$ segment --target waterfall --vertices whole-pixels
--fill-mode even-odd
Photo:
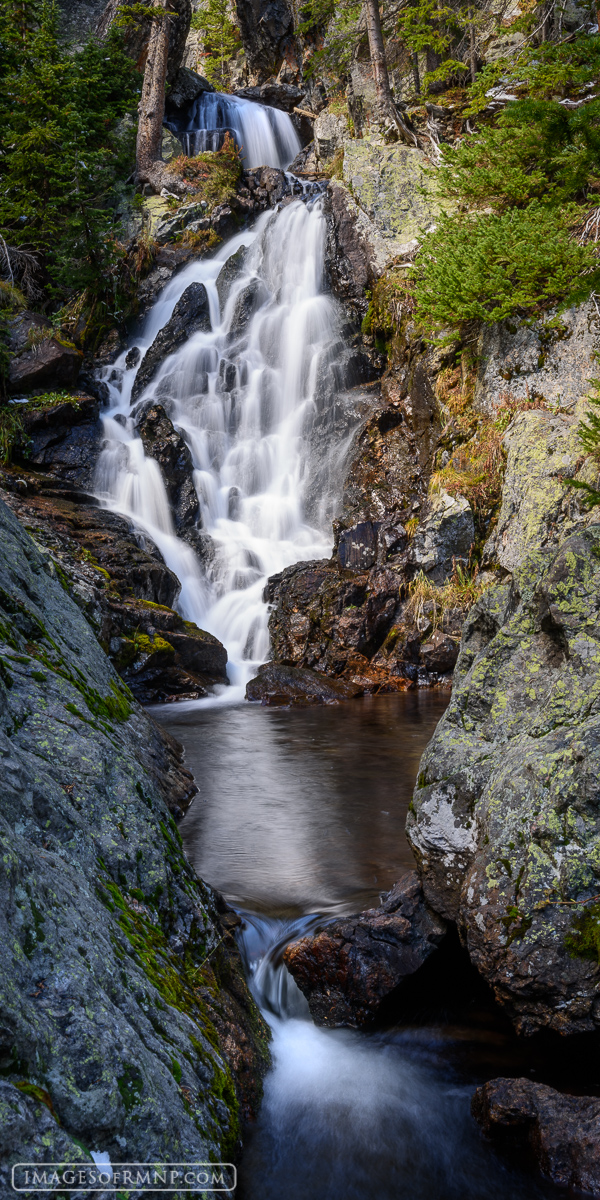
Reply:
[[[225,132],[229,131],[240,149],[243,163],[246,169],[267,165],[285,169],[301,150],[301,143],[289,115],[278,109],[219,92],[211,93],[205,92],[198,97],[183,120],[171,119],[167,124],[182,142],[186,154],[195,155],[203,151],[220,149]]]
[[[111,393],[111,407],[104,419],[106,442],[97,467],[97,491],[102,503],[126,515],[155,542],[182,585],[178,606],[183,615],[217,636],[228,648],[231,682],[242,687],[269,654],[268,612],[262,597],[266,579],[296,561],[327,557],[332,549],[331,524],[347,446],[356,420],[356,399],[343,392],[341,317],[336,304],[324,291],[325,220],[319,201],[290,203],[277,213],[263,213],[252,230],[236,236],[210,260],[194,261],[165,287],[136,342],[143,356],[189,284],[201,281],[208,292],[212,329],[194,334],[159,366],[158,373],[132,407],[130,397],[139,364],[128,368],[125,353],[104,374]],[[161,404],[190,447],[201,514],[201,531],[177,538],[159,467],[144,452],[134,418],[151,400]],[[224,265],[243,246],[243,262],[226,295],[216,284]]]

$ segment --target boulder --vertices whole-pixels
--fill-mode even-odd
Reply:
[[[238,279],[244,267],[247,253],[247,247],[241,245],[237,251],[226,260],[217,277],[216,284],[220,307],[222,314],[233,283]]]
[[[249,282],[240,292],[235,301],[229,329],[230,338],[238,338],[244,335],[253,316],[268,298],[269,294],[265,285],[262,280],[257,277]]]
[[[427,671],[433,674],[446,674],[453,671],[458,657],[459,645],[456,639],[439,629],[434,631],[430,638],[420,646],[420,655]]]
[[[169,320],[159,332],[146,353],[136,376],[132,391],[132,402],[139,398],[156,374],[163,361],[184,343],[196,331],[210,332],[210,314],[208,298],[204,285],[200,283],[192,283],[185,290],[177,303]]]
[[[318,672],[289,665],[283,663],[269,662],[260,666],[258,675],[246,685],[246,700],[259,701],[264,705],[279,706],[336,703],[352,699],[362,694],[361,687],[343,680],[328,677]]]
[[[279,109],[291,114],[296,106],[300,105],[304,94],[301,88],[289,84],[274,82],[270,82],[257,86],[250,86],[236,89],[233,94],[238,97]]]
[[[316,154],[321,163],[330,161],[339,149],[343,148],[344,138],[348,137],[348,123],[346,117],[327,111],[320,113],[314,123],[314,137]]]
[[[45,471],[49,471],[54,478],[68,481],[84,491],[93,489],[95,468],[103,440],[103,428],[99,416],[99,404],[95,396],[81,395],[63,403],[41,406],[35,403],[24,405],[19,409],[26,438],[26,461]]]
[[[144,704],[163,703],[183,698],[194,699],[206,696],[215,684],[226,685],[228,681],[226,670],[227,652],[218,639],[182,618],[173,610],[142,604],[116,605],[111,605],[112,633],[109,645],[110,656],[115,666],[138,700]]]
[[[14,394],[27,394],[36,389],[69,388],[76,384],[83,360],[83,354],[72,345],[62,343],[56,338],[49,338],[37,343],[33,348],[25,350],[9,362],[9,390]]]
[[[339,918],[329,924],[319,933],[291,943],[284,952],[284,963],[307,999],[312,1017],[318,1025],[362,1027],[375,1017],[383,1002],[423,965],[445,937],[445,923],[427,908],[417,875],[413,870],[404,876],[384,898],[380,907],[364,911],[356,916]]]
[[[173,80],[172,87],[168,94],[165,107],[167,114],[173,113],[179,117],[202,93],[214,93],[216,89],[206,78],[187,67],[180,67]]]
[[[574,492],[564,478],[574,474],[581,456],[581,444],[577,435],[578,416],[571,413],[555,413],[542,410],[518,414],[504,436],[507,459],[500,511],[496,525],[484,548],[484,560],[489,563],[497,562],[507,571],[514,571],[539,547],[556,545],[579,520],[579,511]]]
[[[523,1078],[496,1078],[477,1089],[472,1100],[472,1113],[487,1135],[501,1144],[514,1142],[519,1147],[526,1143],[544,1176],[557,1186],[584,1192],[593,1196],[600,1196],[600,1101],[597,1097],[565,1095],[548,1086]]]
[[[412,555],[415,565],[436,584],[442,584],[452,575],[455,564],[466,565],[475,541],[475,534],[473,514],[468,501],[460,495],[452,496],[442,490],[431,500],[427,514],[415,534]]]
[[[179,532],[196,524],[199,516],[199,503],[193,479],[193,464],[190,451],[183,437],[175,428],[161,405],[154,405],[145,409],[138,421],[137,430],[142,440],[146,455],[154,459],[160,467],[172,512],[175,528]]]
[[[13,355],[18,355],[32,348],[46,337],[50,337],[50,332],[52,328],[50,321],[40,314],[26,310],[9,320],[6,324],[8,339],[8,348]]]
[[[600,689],[600,524],[585,516],[582,527],[556,547],[539,547],[507,580],[489,588],[471,609],[464,625],[450,703],[422,759],[407,826],[428,903],[441,915],[456,922],[471,959],[522,1034],[548,1027],[563,1034],[593,1031],[600,1025],[600,968],[595,940],[599,911],[596,861],[600,851],[600,720],[594,698]]]
[[[182,752],[137,704],[119,678],[53,563],[0,501],[0,580],[2,812],[0,823],[0,1026],[3,1031],[3,1064],[0,1094],[0,1188],[9,1196],[12,1166],[19,1162],[81,1160],[92,1166],[91,1148],[100,1146],[114,1163],[124,1154],[139,1162],[179,1160],[184,1146],[190,1162],[221,1162],[237,1142],[243,1114],[257,1112],[261,1077],[268,1064],[268,1032],[246,986],[235,942],[221,924],[214,893],[200,881],[185,857],[168,804]],[[194,789],[184,771],[182,783],[188,804]]]

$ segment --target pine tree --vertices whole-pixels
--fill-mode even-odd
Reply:
[[[206,4],[192,17],[192,27],[198,29],[203,36],[204,54],[203,72],[211,82],[222,89],[226,89],[228,77],[228,63],[238,52],[242,45],[239,31],[231,17],[228,0],[206,0]]]

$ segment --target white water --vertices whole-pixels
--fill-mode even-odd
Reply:
[[[169,126],[181,140],[187,154],[194,155],[206,150],[217,150],[222,143],[224,131],[228,130],[241,150],[244,167],[251,168],[268,165],[284,169],[292,162],[302,146],[289,115],[275,108],[219,92],[201,94],[192,106],[186,118],[182,122],[170,121]]]
[[[165,362],[134,408],[157,398],[191,447],[202,520],[204,564],[189,543],[176,537],[160,469],[145,453],[136,431],[129,398],[138,366],[127,370],[124,353],[105,373],[111,392],[111,408],[104,420],[107,441],[98,463],[97,488],[103,504],[129,517],[151,537],[182,584],[178,607],[184,616],[216,635],[228,649],[230,680],[241,689],[268,655],[267,610],[262,598],[266,579],[297,560],[327,557],[331,549],[331,519],[351,422],[351,408],[340,395],[339,357],[343,351],[336,305],[322,290],[326,226],[319,201],[310,205],[295,201],[276,214],[262,214],[252,231],[236,236],[210,261],[195,261],[167,285],[150,314],[137,344],[144,353],[171,315],[177,301],[190,282],[203,282],[209,295],[212,330],[195,334]],[[245,264],[221,310],[216,282],[224,262],[242,245],[248,246]],[[255,310],[245,330],[232,330],[238,299],[250,284],[256,289]]]

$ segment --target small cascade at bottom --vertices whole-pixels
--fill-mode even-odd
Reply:
[[[298,560],[328,557],[331,549],[331,526],[349,440],[356,423],[358,400],[345,393],[344,346],[340,335],[341,319],[335,302],[324,291],[325,220],[319,199],[291,202],[278,213],[263,214],[250,232],[236,236],[211,260],[195,261],[167,285],[148,317],[137,345],[140,355],[123,354],[104,374],[111,393],[111,407],[104,419],[106,443],[97,468],[97,492],[103,504],[127,516],[154,541],[182,584],[178,605],[182,615],[217,636],[228,647],[231,681],[241,689],[268,655],[267,609],[262,597],[266,579]],[[177,536],[159,465],[146,455],[135,423],[150,404],[160,403],[191,450],[200,514],[199,526]],[[193,282],[205,285],[210,309],[210,330],[197,332],[163,361],[145,390],[131,403],[136,376],[157,333],[166,325],[183,293]]]
[[[361,1200],[540,1200],[556,1193],[505,1165],[483,1141],[469,1113],[473,1089],[444,1063],[444,1030],[430,1026],[397,1028],[368,1034],[348,1029],[324,1029],[313,1025],[306,1001],[282,963],[282,952],[289,942],[313,932],[324,921],[315,914],[287,922],[244,912],[239,940],[251,988],[272,1032],[273,1067],[265,1079],[264,1097],[257,1124],[250,1133],[240,1172],[241,1189],[246,1200]]]

